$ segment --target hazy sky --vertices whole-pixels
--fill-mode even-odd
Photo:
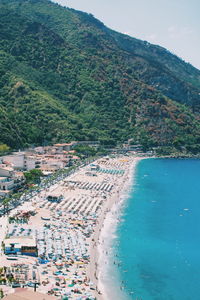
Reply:
[[[91,13],[97,18],[101,20],[105,25],[117,31],[122,32],[134,37],[151,42],[151,43],[161,45],[193,65],[200,69],[200,0],[53,0],[65,6]]]

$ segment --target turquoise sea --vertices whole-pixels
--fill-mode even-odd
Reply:
[[[108,266],[105,275],[113,289],[110,289],[110,297],[117,300],[125,299],[144,300],[196,300],[200,299],[200,160],[187,159],[183,160],[175,159],[147,159],[139,162],[137,166],[133,185],[123,208],[119,223],[113,238],[109,253]]]

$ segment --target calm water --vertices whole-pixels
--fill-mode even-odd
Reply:
[[[112,248],[112,254],[109,262],[110,266],[108,270],[112,272],[112,280],[116,286],[115,290],[117,299],[168,300],[200,300],[200,160],[151,159],[141,161],[138,165],[135,180],[135,184],[125,205],[121,223],[118,227]],[[124,297],[119,291],[124,291]]]

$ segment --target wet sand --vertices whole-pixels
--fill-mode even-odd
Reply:
[[[87,271],[87,275],[94,284],[96,290],[95,293],[96,298],[100,300],[107,300],[106,289],[103,285],[100,278],[104,267],[99,265],[100,258],[103,254],[103,240],[101,236],[102,231],[104,230],[108,233],[109,228],[103,228],[106,226],[105,222],[106,218],[108,225],[109,223],[108,217],[109,219],[108,213],[112,212],[113,206],[119,204],[119,203],[126,192],[130,187],[132,183],[132,179],[134,175],[136,166],[139,161],[145,158],[137,157],[133,157],[126,169],[126,172],[117,185],[115,191],[111,195],[108,200],[103,207],[100,215],[97,221],[97,224],[93,235],[91,239],[90,248],[90,262]]]

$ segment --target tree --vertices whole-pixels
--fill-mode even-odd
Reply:
[[[76,149],[77,155],[83,155],[87,157],[92,156],[94,156],[96,154],[96,150],[93,148],[87,145],[77,145],[74,149],[75,151]]]
[[[9,152],[10,148],[10,147],[5,144],[0,144],[0,155],[4,155],[5,153]]]
[[[43,175],[42,171],[39,169],[33,169],[29,171],[24,173],[24,175],[26,179],[26,183],[29,184],[33,184],[40,183],[40,179]]]
[[[4,294],[2,289],[0,289],[0,298],[1,300],[4,296]]]
[[[11,199],[12,198],[5,198],[2,203],[3,204],[4,216],[7,212],[8,213],[9,206]]]

